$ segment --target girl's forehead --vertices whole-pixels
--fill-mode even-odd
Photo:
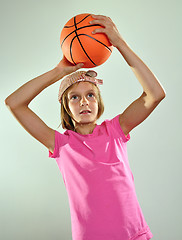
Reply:
[[[73,85],[72,86],[68,93],[70,94],[72,92],[79,92],[83,93],[83,92],[91,90],[95,90],[94,86],[95,88],[94,84],[87,82],[80,82],[78,83],[77,83]]]

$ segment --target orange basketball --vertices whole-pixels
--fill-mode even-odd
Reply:
[[[86,13],[77,15],[72,18],[67,22],[62,30],[60,38],[60,42],[63,53],[67,60],[76,65],[76,64],[80,63],[84,63],[84,68],[92,68],[100,65],[104,63],[108,59],[112,52],[113,48],[107,37],[104,33],[100,33],[92,34],[92,31],[97,28],[102,28],[102,26],[95,24],[88,23],[92,20],[91,14]]]

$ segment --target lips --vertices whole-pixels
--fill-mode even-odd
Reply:
[[[85,114],[90,113],[92,112],[89,110],[83,110],[79,113],[81,114]]]

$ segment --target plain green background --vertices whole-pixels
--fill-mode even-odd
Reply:
[[[34,0],[28,1],[24,0],[1,1],[0,13],[1,21],[1,44],[0,109],[1,114],[0,121],[1,142],[0,183],[0,239],[5,240],[63,240],[71,240],[71,224],[68,200],[61,174],[54,159],[48,158],[48,152],[46,148],[28,134],[14,118],[4,104],[5,98],[24,83],[50,70],[59,62],[62,57],[59,40],[61,30],[64,25],[71,17],[81,13],[90,13],[106,15],[112,18],[124,39],[135,53],[143,60],[157,77],[166,91],[166,97],[146,120],[131,132],[131,139],[128,143],[128,152],[130,165],[134,176],[137,195],[146,220],[154,236],[153,240],[181,240],[182,211],[181,206],[182,199],[181,176],[182,163],[181,128],[182,117],[181,110],[181,56],[182,50],[181,46],[182,38],[181,24],[182,20],[181,14],[182,6],[181,0],[150,0],[126,1],[122,0],[102,1],[95,0],[89,1]],[[105,113],[98,122],[99,125],[103,120],[112,118],[123,111],[131,102],[141,95],[142,89],[130,68],[117,50],[116,48],[107,62],[95,69],[98,73],[98,77],[105,80],[101,90],[105,105]],[[60,122],[60,106],[57,100],[60,81],[45,90],[33,100],[30,106],[50,127],[56,129]],[[59,132],[65,132],[60,127]]]

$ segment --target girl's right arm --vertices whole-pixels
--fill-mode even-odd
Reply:
[[[59,80],[65,76],[77,70],[83,66],[82,64],[78,64],[75,66],[68,62],[64,56],[59,64],[53,69],[31,80],[23,85],[5,99],[5,103],[19,123],[23,126],[26,131],[45,146],[53,153],[54,148],[54,144],[55,130],[52,129],[45,124],[28,106],[31,101],[42,91],[46,88]]]

